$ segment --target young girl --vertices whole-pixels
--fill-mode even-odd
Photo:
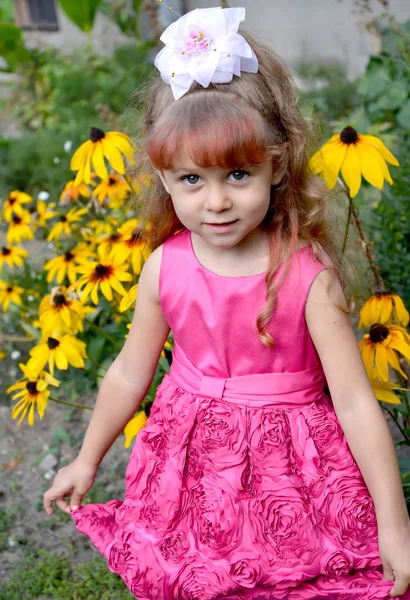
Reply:
[[[393,597],[410,598],[410,527],[391,435],[370,385],[350,322],[343,280],[326,217],[326,196],[323,184],[308,172],[307,127],[297,108],[291,78],[278,58],[248,35],[237,34],[244,8],[194,10],[171,25],[161,38],[167,44],[155,61],[162,76],[152,84],[145,115],[145,147],[155,181],[143,208],[151,226],[148,236],[154,249],[142,270],[132,327],[124,347],[104,378],[82,449],[74,462],[60,470],[43,498],[46,512],[53,514],[52,502],[72,515],[78,529],[90,538],[138,600],[268,599],[273,600],[369,600]],[[176,339],[171,369],[160,386],[146,427],[139,433],[126,469],[126,499],[80,506],[84,495],[92,486],[100,461],[145,397],[170,329]]]

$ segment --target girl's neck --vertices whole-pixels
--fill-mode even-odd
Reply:
[[[223,248],[211,245],[200,236],[194,232],[190,232],[193,249],[198,260],[204,267],[220,275],[233,276],[243,276],[259,274],[267,271],[269,262],[269,243],[268,234],[257,228],[251,232],[238,244],[229,248]]]

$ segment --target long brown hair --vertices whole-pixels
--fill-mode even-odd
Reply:
[[[280,184],[272,187],[270,207],[260,227],[269,234],[270,256],[266,279],[267,292],[265,305],[257,320],[258,337],[266,347],[274,347],[275,341],[267,329],[275,307],[277,290],[289,271],[291,258],[300,239],[310,243],[317,259],[334,274],[333,281],[339,281],[341,288],[336,286],[336,305],[344,314],[351,315],[350,300],[335,240],[339,236],[328,217],[328,193],[323,181],[310,172],[308,167],[311,133],[307,123],[299,110],[296,92],[289,72],[279,57],[272,51],[255,40],[249,33],[241,32],[258,57],[259,69],[257,74],[245,73],[226,84],[212,84],[206,89],[195,82],[183,97],[175,101],[170,87],[158,76],[149,82],[143,93],[145,100],[142,128],[142,152],[139,156],[139,170],[149,174],[153,183],[135,200],[138,212],[143,224],[149,223],[149,229],[145,233],[145,241],[153,250],[176,232],[184,228],[173,208],[172,200],[155,171],[171,168],[177,153],[183,148],[197,165],[203,167],[216,166],[237,168],[243,165],[273,160],[274,170],[283,174]],[[275,275],[283,259],[285,263],[282,276],[279,280]]]

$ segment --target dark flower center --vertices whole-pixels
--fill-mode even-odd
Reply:
[[[30,395],[35,395],[38,393],[36,385],[37,385],[37,382],[29,381],[28,383],[27,381],[26,388]]]
[[[58,307],[62,306],[67,305],[66,299],[64,295],[65,294],[57,293],[53,298],[53,304]]]
[[[14,204],[17,200],[17,198],[15,197],[9,197],[8,199],[9,203],[11,206],[14,205]]]
[[[48,346],[50,350],[52,350],[54,349],[58,346],[60,342],[54,338],[50,337],[49,336],[47,343]]]
[[[342,131],[340,135],[340,137],[341,141],[345,144],[355,144],[358,139],[358,135],[356,131],[353,127],[349,126],[346,126]]]
[[[13,291],[13,287],[12,286],[8,286],[6,289],[7,293],[11,293]]]
[[[12,219],[13,223],[16,225],[21,224],[22,220],[21,217],[14,213],[13,212]]]
[[[65,262],[69,262],[73,260],[74,259],[74,255],[69,251],[66,251],[64,254],[64,260]]]
[[[59,219],[61,222],[67,222],[67,220],[66,216],[60,216]]]
[[[11,254],[11,249],[4,247],[2,247],[1,252],[3,256],[7,256]]]
[[[110,186],[113,185],[114,185],[118,182],[114,179],[115,178],[109,177],[109,182],[108,182]]]
[[[105,137],[105,133],[100,129],[98,128],[92,127],[90,133],[90,139],[94,144]]]
[[[144,409],[144,411],[147,417],[151,416],[150,415],[150,413],[153,403],[153,401],[149,401],[145,404]]]
[[[389,333],[389,328],[386,326],[382,324],[375,324],[371,326],[369,333],[370,338],[373,343],[380,343],[382,342],[388,337]]]
[[[142,240],[143,239],[142,234],[142,230],[137,228],[135,229],[134,229],[131,236],[127,241],[127,245],[130,246],[138,245]]]
[[[95,268],[95,275],[96,275],[98,279],[103,279],[107,277],[108,277],[112,270],[110,266],[106,266],[99,263]]]
[[[120,240],[121,237],[120,234],[116,233],[113,234],[108,237],[109,242],[114,243]]]

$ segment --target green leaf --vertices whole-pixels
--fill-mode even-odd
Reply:
[[[365,96],[370,100],[374,100],[378,98],[383,94],[387,92],[392,84],[388,74],[384,69],[378,69],[364,76],[360,81],[358,85],[358,91]]]
[[[408,98],[409,90],[408,82],[400,80],[392,83],[392,84],[388,91],[379,98],[376,104],[379,109],[388,110],[395,110],[399,109]]]
[[[400,125],[406,129],[410,129],[410,100],[407,100],[407,101],[403,106],[399,113],[397,115],[397,120]]]
[[[89,32],[93,27],[96,13],[102,0],[81,0],[80,2],[77,0],[58,0],[61,6],[68,18],[84,32]]]
[[[400,470],[401,475],[404,475],[410,472],[410,457],[402,457],[398,456],[398,462]]]
[[[13,24],[7,23],[0,23],[0,56],[4,57],[8,64],[10,69],[13,70],[19,62],[21,62],[30,58],[29,52],[25,49],[23,41],[22,32],[20,28]]]

